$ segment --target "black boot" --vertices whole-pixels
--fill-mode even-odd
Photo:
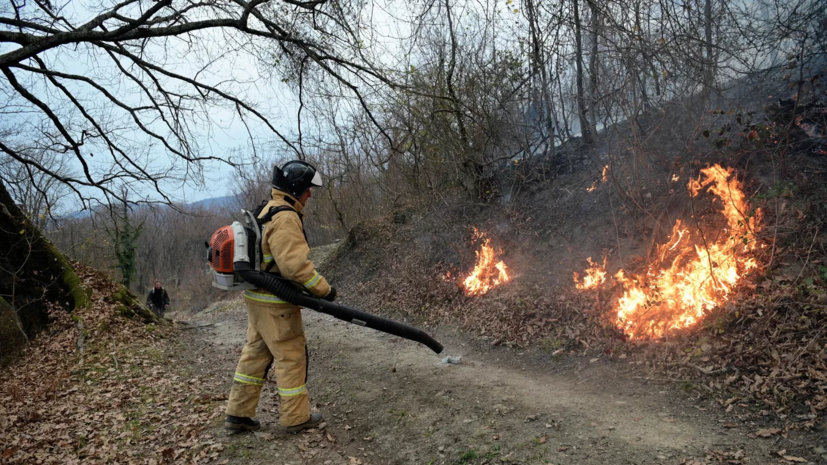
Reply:
[[[260,429],[260,422],[254,419],[246,417],[240,417],[229,415],[227,415],[224,425],[226,430],[237,431],[255,431]]]
[[[301,424],[292,426],[285,427],[286,432],[295,434],[305,429],[315,428],[319,426],[323,419],[322,414],[318,413],[313,413],[307,421]]]

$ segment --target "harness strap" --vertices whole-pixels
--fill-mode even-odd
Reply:
[[[302,228],[302,232],[307,243],[307,234],[304,228],[303,215],[296,210],[291,206],[287,206],[283,205],[270,207],[266,214],[260,218],[257,217],[263,207],[263,204],[256,213],[256,219],[263,232],[265,225],[272,220],[273,217],[277,214],[284,211],[292,211],[298,215]],[[269,256],[269,261],[267,256],[263,256],[263,271],[268,271],[275,264],[272,260],[272,256]],[[288,202],[292,202],[291,199],[285,198]]]
[[[275,215],[283,211],[292,211],[298,214],[296,210],[290,206],[283,206],[274,206],[270,208],[266,214],[262,217],[257,219],[258,223],[263,227],[267,223],[272,220]],[[300,221],[301,219],[301,215],[299,215]]]

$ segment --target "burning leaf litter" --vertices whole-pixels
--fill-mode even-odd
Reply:
[[[608,179],[608,175],[609,165],[605,165],[602,170],[601,179],[599,180],[595,180],[590,187],[585,190],[588,192],[592,192],[597,189],[598,184],[601,183],[606,183]]]
[[[474,227],[474,242],[481,242],[480,249],[475,252],[477,258],[475,267],[471,273],[464,279],[462,284],[465,294],[471,296],[477,296],[485,294],[494,288],[502,284],[509,282],[511,278],[508,274],[506,265],[502,260],[496,261],[497,253],[501,254],[502,251],[495,252],[494,248],[490,246],[490,239],[485,234]],[[450,272],[443,277],[443,279],[450,279]]]
[[[614,276],[614,281],[621,286],[623,292],[613,305],[614,323],[631,339],[659,338],[673,330],[690,327],[698,323],[707,312],[727,301],[746,273],[758,267],[753,255],[756,245],[755,234],[759,225],[761,213],[759,209],[751,210],[741,184],[732,168],[724,168],[717,164],[701,170],[700,178],[690,180],[687,187],[692,197],[697,197],[702,191],[709,191],[723,206],[721,214],[726,223],[714,233],[715,224],[699,224],[690,230],[680,219],[676,221],[668,241],[658,247],[654,259],[642,273],[630,274],[621,268]],[[577,289],[595,289],[605,281],[606,263],[596,264],[589,259],[590,268],[586,270],[583,282],[579,284],[579,275],[575,272],[574,277]]]
[[[585,270],[585,274],[581,283],[579,273],[575,272],[573,276],[576,288],[584,290],[596,288],[604,283],[606,279],[606,273],[605,269],[606,267],[607,259],[605,256],[602,265],[596,263],[592,261],[591,257],[586,258],[590,265],[589,268]]]

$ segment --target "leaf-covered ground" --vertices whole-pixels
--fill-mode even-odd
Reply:
[[[221,443],[201,432],[209,421],[222,413],[223,400],[206,393],[218,380],[193,376],[190,367],[177,365],[169,349],[169,338],[174,338],[175,331],[168,322],[155,326],[119,315],[119,305],[111,297],[119,289],[105,277],[88,268],[79,267],[78,271],[86,287],[92,289],[92,306],[69,314],[56,306],[51,314],[53,322],[49,330],[31,343],[20,360],[4,369],[0,387],[0,463],[91,463],[158,463],[207,462],[218,457],[223,447]]]
[[[384,464],[564,464],[571,463],[762,464],[817,463],[827,459],[819,417],[823,392],[823,297],[811,287],[793,285],[792,280],[768,280],[724,308],[701,329],[654,345],[632,346],[616,336],[600,315],[607,295],[572,292],[533,301],[504,291],[473,301],[457,294],[455,288],[434,284],[418,315],[446,346],[446,354],[464,356],[461,365],[441,365],[438,357],[418,345],[305,311],[311,356],[310,375],[312,406],[326,415],[325,427],[299,435],[285,435],[277,426],[278,399],[272,377],[266,386],[259,414],[265,428],[258,434],[228,435],[220,428],[232,371],[244,340],[246,316],[240,301],[219,302],[187,324],[150,325],[123,316],[112,296],[119,288],[90,269],[79,269],[86,286],[93,289],[93,306],[70,315],[56,308],[50,331],[34,340],[17,363],[4,368],[0,386],[0,463],[135,463],[379,465]],[[355,305],[354,288],[343,292],[343,300]],[[363,292],[359,307],[374,296]],[[384,308],[385,300],[363,308]],[[470,328],[471,335],[451,328]]]

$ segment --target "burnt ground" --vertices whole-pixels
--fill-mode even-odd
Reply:
[[[264,425],[262,432],[229,435],[222,430],[222,417],[216,417],[202,434],[224,445],[218,463],[347,464],[473,464],[492,463],[543,464],[625,464],[766,463],[827,462],[827,442],[815,432],[790,431],[785,437],[773,428],[774,417],[735,402],[726,410],[720,401],[689,383],[646,374],[637,362],[569,353],[555,356],[541,348],[526,351],[472,338],[448,326],[430,330],[446,349],[440,356],[418,344],[332,319],[325,315],[303,310],[310,353],[309,388],[313,407],[325,414],[324,428],[292,436],[278,430],[278,400],[273,379],[267,383],[258,414]],[[175,345],[176,363],[205,377],[223,381],[214,407],[221,411],[245,336],[246,313],[240,300],[216,305],[194,316]],[[462,356],[462,364],[448,365],[439,363],[444,355]],[[769,438],[753,437],[756,432]]]

